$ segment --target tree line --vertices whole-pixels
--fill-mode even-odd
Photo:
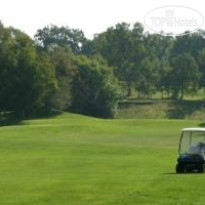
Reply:
[[[100,55],[105,58],[109,65],[115,67],[114,74],[120,82],[124,91],[122,97],[123,98],[131,95],[133,88],[138,92],[138,98],[151,98],[154,93],[161,92],[162,98],[166,97],[178,100],[179,99],[183,99],[185,93],[194,94],[200,89],[205,87],[205,33],[202,29],[194,33],[185,32],[182,36],[173,37],[171,36],[165,36],[163,34],[150,34],[149,32],[145,32],[143,27],[140,23],[136,23],[133,27],[126,23],[122,23],[110,28],[109,28],[104,32],[97,35],[83,47],[83,51],[87,56]]]
[[[82,30],[67,27],[51,25],[37,31],[33,40],[28,35],[21,31],[12,27],[6,28],[1,22],[0,27],[0,113],[11,112],[17,116],[25,118],[49,113],[53,110],[70,110],[84,114],[107,118],[114,116],[117,108],[118,100],[131,96],[134,88],[137,92],[139,98],[151,98],[155,92],[161,92],[162,98],[166,97],[176,99],[183,99],[185,93],[195,93],[200,89],[205,87],[205,34],[202,29],[197,32],[176,37],[167,36],[145,32],[143,27],[140,23],[136,23],[133,27],[126,23],[121,23],[107,29],[105,32],[95,35],[92,40],[86,38]]]

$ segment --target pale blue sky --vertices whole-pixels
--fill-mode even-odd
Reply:
[[[205,15],[205,2],[198,0],[165,0],[139,0],[141,1],[133,0],[60,0],[0,0],[0,18],[6,27],[11,25],[24,31],[32,37],[36,32],[36,30],[50,24],[55,24],[59,26],[66,25],[72,28],[79,28],[83,30],[88,38],[92,38],[93,34],[102,32],[108,27],[120,22],[124,21],[129,23],[133,23],[137,21],[143,23],[145,14],[152,9],[160,6],[171,5],[181,5],[190,7],[198,10],[201,14]]]

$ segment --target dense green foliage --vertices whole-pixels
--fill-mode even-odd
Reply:
[[[19,117],[24,118],[48,113],[54,109],[61,110],[73,109],[75,111],[101,117],[113,117],[116,109],[118,96],[117,89],[118,86],[117,81],[113,74],[113,69],[107,65],[105,61],[99,57],[95,57],[77,56],[80,52],[81,48],[80,44],[85,40],[81,31],[76,30],[63,27],[59,28],[54,26],[37,31],[36,39],[36,43],[25,34],[18,30],[11,28],[5,28],[1,24],[0,33],[0,111],[3,114],[8,112],[13,113]]]
[[[86,42],[86,37],[85,39],[84,34],[81,30],[75,29],[71,29],[67,27],[59,27],[52,25],[51,26],[43,28],[42,30],[38,30],[36,35],[35,36],[35,37],[37,44],[41,49],[51,51],[55,48],[58,47],[70,48],[75,53],[80,53],[82,45]]]
[[[151,98],[153,94],[160,91],[163,99],[165,93],[168,98],[179,99],[183,99],[185,93],[196,93],[198,89],[204,87],[204,54],[205,40],[203,31],[198,31],[192,34],[188,33],[182,36],[176,37],[165,36],[156,34],[150,34],[143,31],[143,27],[138,22],[132,27],[128,24],[122,23],[108,29],[104,32],[95,36],[95,38],[83,46],[87,49],[82,49],[88,55],[98,54],[103,56],[107,60],[108,64],[116,68],[115,73],[117,77],[121,82],[124,91],[122,97],[131,96],[132,87],[136,89],[138,93],[138,98]]]
[[[23,125],[0,127],[0,158],[1,162],[0,171],[0,204],[7,205],[18,205],[22,204],[37,205],[83,205],[87,204],[92,205],[134,205],[138,204],[167,205],[179,204],[184,205],[189,205],[196,204],[203,205],[205,198],[204,194],[205,174],[185,174],[180,175],[174,174],[177,155],[177,151],[180,133],[181,128],[200,125],[200,121],[158,120],[102,120],[78,115],[64,114],[64,115],[49,119],[42,119],[22,122]]]
[[[63,111],[70,110],[94,116],[103,117],[113,117],[117,108],[118,100],[124,99],[131,96],[133,91],[138,93],[138,99],[151,99],[154,94],[161,93],[161,99],[168,98],[178,100],[182,100],[186,94],[190,94],[194,95],[200,89],[205,88],[205,32],[200,30],[194,33],[176,37],[171,37],[145,32],[143,26],[139,23],[135,23],[132,27],[126,23],[120,23],[113,27],[108,28],[105,32],[95,35],[93,39],[89,40],[85,38],[83,31],[66,27],[59,27],[51,25],[37,31],[34,40],[19,30],[12,28],[6,28],[0,23],[0,112],[5,113],[9,112],[21,117],[29,117],[44,113],[48,113],[55,109]]]
[[[53,90],[55,90],[56,85],[55,72],[53,66],[50,61],[46,54],[39,55],[36,51],[32,41],[27,35],[17,30],[11,28],[7,29],[2,28],[1,26],[0,30],[1,34],[0,39],[0,83],[0,111],[13,111],[17,115],[23,117],[27,117],[46,109],[48,102],[48,100]]]
[[[118,97],[117,94],[117,83],[114,77],[112,68],[108,67],[106,63],[101,59],[94,58],[90,59],[84,56],[78,56],[75,60],[77,67],[72,84],[73,100],[72,106],[74,110],[81,111],[79,112],[84,114],[102,117],[108,118],[109,117],[113,117],[115,113],[116,107],[116,102]]]

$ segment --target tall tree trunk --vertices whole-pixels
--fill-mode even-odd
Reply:
[[[180,100],[183,100],[184,94],[184,90],[185,89],[181,88],[181,93]]]
[[[127,97],[130,97],[132,94],[132,87],[130,82],[128,82],[128,86],[127,90],[128,92],[127,93]]]

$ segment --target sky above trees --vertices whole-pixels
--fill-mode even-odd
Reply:
[[[94,34],[103,32],[109,27],[116,24],[116,23],[123,22],[133,23],[137,21],[143,23],[146,13],[157,7],[168,5],[183,5],[198,10],[201,14],[205,15],[205,8],[201,0],[161,0],[157,0],[153,1],[149,0],[138,1],[134,0],[63,0],[17,0],[19,1],[11,0],[1,0],[0,13],[0,19],[4,24],[6,26],[13,26],[18,28],[30,35],[32,37],[36,33],[37,29],[42,28],[46,25],[53,24],[60,26],[64,25],[69,27],[82,29],[84,31],[87,38],[92,38]]]

